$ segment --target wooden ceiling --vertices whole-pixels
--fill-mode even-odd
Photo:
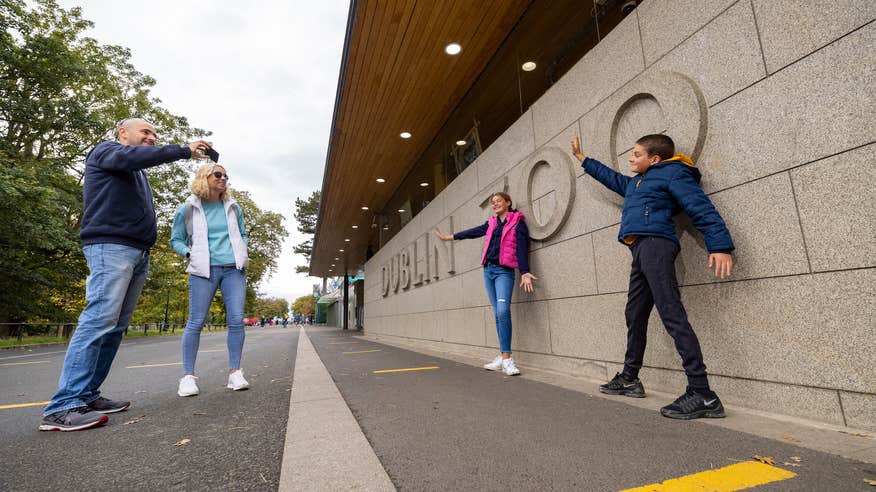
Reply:
[[[354,0],[348,30],[322,189],[322,197],[310,269],[313,276],[341,276],[346,268],[351,276],[365,261],[365,252],[370,239],[373,213],[382,210],[396,189],[525,11],[531,0]],[[454,56],[445,53],[444,48],[451,43],[461,44],[462,52]],[[400,132],[411,132],[412,138],[401,139]],[[377,183],[376,178],[384,178],[386,183]]]

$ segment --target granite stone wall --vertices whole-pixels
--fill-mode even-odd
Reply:
[[[494,320],[484,289],[480,260],[483,240],[437,243],[430,234],[433,228],[456,231],[483,223],[490,213],[484,202],[492,192],[506,189],[526,215],[533,237],[530,266],[539,279],[534,295],[516,292],[512,304],[515,358],[523,368],[534,365],[602,381],[621,369],[625,344],[624,312],[630,260],[629,251],[616,241],[622,200],[585,174],[569,152],[570,135],[579,132],[584,152],[628,174],[627,158],[634,140],[645,133],[668,132],[680,150],[693,156],[703,175],[702,185],[727,222],[737,247],[732,278],[720,281],[709,272],[702,237],[682,215],[677,222],[683,250],[676,264],[683,300],[701,342],[712,384],[725,403],[876,431],[876,320],[876,163],[876,2],[869,0],[647,0],[610,33],[365,265],[365,332],[401,338],[460,353],[492,356],[497,346]],[[655,311],[652,316],[642,378],[647,388],[678,394],[686,384],[679,358]]]

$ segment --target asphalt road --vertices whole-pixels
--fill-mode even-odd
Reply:
[[[201,395],[182,399],[176,395],[177,381],[181,374],[180,336],[128,339],[124,341],[101,393],[108,398],[133,400],[130,410],[110,415],[108,425],[80,432],[38,432],[42,406],[0,409],[0,449],[4,458],[0,474],[0,490],[277,490],[299,330],[291,328],[247,328],[242,365],[252,389],[234,392],[225,388],[228,366],[224,332],[203,333],[196,368]],[[66,347],[58,346],[26,351],[0,350],[0,407],[48,400],[55,391]],[[190,443],[178,447],[173,444],[188,438]]]
[[[595,491],[622,490],[745,462],[757,455],[775,458],[777,466],[795,473],[796,477],[755,487],[754,491],[873,491],[864,478],[876,478],[876,466],[858,462],[780,442],[693,421],[678,421],[664,418],[658,412],[622,404],[623,397],[596,397],[517,377],[509,377],[472,366],[376,343],[338,330],[308,330],[308,335],[396,487],[400,490],[572,490]],[[374,374],[375,370],[434,367],[438,369]],[[730,412],[728,418],[745,418]]]

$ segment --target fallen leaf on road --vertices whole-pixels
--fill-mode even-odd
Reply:
[[[259,473],[259,474],[261,478],[264,482],[264,483],[268,483],[268,482],[262,473]]]
[[[21,397],[27,396],[27,394],[19,394],[16,396]]]
[[[796,462],[800,462],[801,460],[801,458],[796,456],[794,456],[790,457],[791,460]]]
[[[771,465],[775,465],[775,463],[774,458],[768,456],[764,456],[756,455],[753,457],[758,461],[765,464]]]
[[[876,480],[866,479],[864,479],[864,483],[865,482],[872,486],[876,486]]]
[[[199,412],[193,412],[193,415],[196,416],[204,416],[208,415],[207,413]]]
[[[788,441],[793,442],[801,442],[792,436],[785,434],[787,435],[783,435],[782,438]]]
[[[798,463],[794,463],[784,462],[783,464],[787,466],[795,467],[799,467],[802,465]]]
[[[142,415],[138,417],[129,421],[123,423],[123,425],[127,425],[134,424],[139,422],[145,418],[145,415]]]
[[[174,446],[179,447],[187,444],[191,442],[191,440],[187,438],[185,439],[183,439],[174,444]]]
[[[841,433],[849,435],[856,437],[860,437],[869,439],[873,439],[874,436],[865,434],[857,433],[853,433],[845,431],[838,431]]]

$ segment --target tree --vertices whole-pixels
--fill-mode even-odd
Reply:
[[[136,114],[155,123],[165,143],[177,143],[210,133],[190,126],[185,118],[171,114],[149,93],[156,80],[137,71],[129,62],[130,52],[126,48],[99,44],[82,33],[93,24],[82,18],[80,8],[61,9],[55,0],[5,0],[0,3],[0,119],[0,251],[0,322],[42,318],[63,321],[74,320],[83,303],[85,265],[78,239],[84,155],[88,149],[111,136],[116,122]],[[160,223],[166,225],[168,213],[184,192],[187,173],[186,164],[177,163],[149,169]],[[163,261],[152,262],[160,274],[149,276],[153,285],[160,276]],[[158,240],[166,243],[166,230]]]
[[[313,192],[307,200],[296,198],[295,204],[296,210],[294,216],[298,222],[298,231],[304,234],[314,235],[316,231],[316,227],[321,196],[321,191],[318,190]],[[308,265],[296,266],[296,273],[309,273],[309,268],[310,258],[312,254],[313,241],[312,237],[293,247],[293,251],[304,256]]]
[[[298,298],[293,302],[292,311],[299,314],[306,316],[313,316],[315,312],[316,302],[315,298],[311,295],[307,295]]]

